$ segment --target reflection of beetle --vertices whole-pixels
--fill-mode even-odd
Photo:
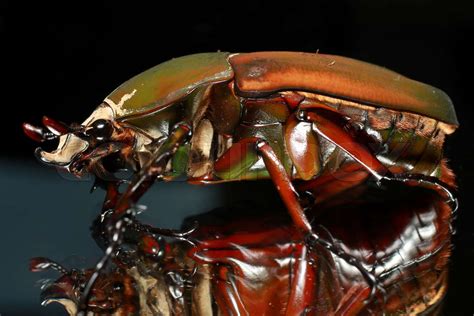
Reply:
[[[101,273],[91,292],[87,309],[97,315],[244,315],[298,315],[315,316],[340,315],[439,315],[446,289],[448,265],[446,260],[450,251],[450,210],[439,195],[427,189],[398,187],[398,191],[380,189],[365,183],[357,186],[358,194],[352,196],[342,193],[307,211],[308,216],[317,216],[319,225],[313,229],[326,238],[335,241],[376,274],[386,291],[386,303],[363,304],[364,299],[368,297],[370,290],[361,275],[337,255],[333,255],[322,247],[308,247],[282,208],[264,208],[236,207],[216,210],[187,219],[185,223],[199,222],[200,226],[187,237],[194,243],[174,242],[162,245],[163,255],[156,260],[137,247],[132,247],[129,253],[135,260],[114,260],[118,266],[110,273]],[[68,271],[59,267],[62,277],[42,291],[42,300],[46,302],[54,301],[63,304],[74,315],[81,297],[80,288],[91,274],[92,269],[82,272],[77,270]],[[35,271],[58,266],[45,259],[34,259],[32,267]]]
[[[439,179],[449,171],[442,160],[442,147],[445,135],[453,132],[458,124],[451,100],[441,91],[380,67],[343,57],[318,54],[283,52],[262,52],[243,54],[213,53],[197,54],[174,59],[150,69],[126,82],[113,91],[82,125],[68,125],[46,118],[42,121],[47,129],[24,124],[24,130],[32,138],[40,141],[59,137],[59,148],[51,153],[38,150],[37,155],[43,162],[65,168],[77,176],[89,171],[109,181],[108,194],[104,208],[115,210],[111,220],[116,235],[98,268],[103,265],[119,242],[123,216],[156,179],[171,179],[185,173],[192,183],[207,183],[271,177],[296,226],[307,238],[308,242],[325,243],[314,233],[301,205],[301,197],[294,188],[292,180],[300,180],[305,191],[318,192],[317,184],[321,175],[336,171],[352,170],[354,162],[375,177],[378,183],[394,181],[429,187],[442,193],[451,202],[455,202],[450,190]],[[138,171],[124,194],[117,195],[119,182],[112,174],[123,167]],[[326,197],[365,180],[355,178],[321,195]],[[347,256],[347,260],[362,270],[362,266]],[[374,277],[366,271],[368,282],[375,283]],[[355,173],[347,171],[343,177],[350,177]],[[339,252],[332,245],[326,244],[333,252]]]

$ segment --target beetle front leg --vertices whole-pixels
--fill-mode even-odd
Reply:
[[[112,210],[112,213],[106,224],[108,239],[108,245],[103,256],[96,265],[94,272],[91,276],[85,287],[81,297],[79,316],[84,316],[87,312],[87,307],[89,294],[96,280],[112,256],[114,256],[117,249],[120,246],[126,226],[133,214],[132,208],[137,201],[164,172],[168,161],[182,144],[186,143],[191,135],[191,127],[185,123],[178,123],[168,138],[160,146],[154,153],[152,157],[146,165],[144,165],[137,175],[133,179],[125,191],[120,196],[116,202],[110,200],[110,205],[115,204]],[[109,193],[113,194],[113,188]]]

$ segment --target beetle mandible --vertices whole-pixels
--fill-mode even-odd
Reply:
[[[43,118],[44,128],[24,123],[25,134],[38,141],[59,138],[59,147],[51,153],[37,148],[36,155],[43,163],[64,168],[78,177],[88,171],[107,181],[107,195],[103,210],[112,210],[109,219],[112,229],[108,248],[84,292],[88,292],[101,269],[119,244],[126,218],[132,216],[131,209],[156,179],[169,180],[185,174],[191,183],[201,184],[262,178],[270,178],[274,183],[295,225],[309,243],[321,243],[336,254],[341,252],[314,233],[304,211],[304,192],[317,192],[320,176],[339,170],[353,170],[354,165],[373,177],[379,185],[395,183],[428,187],[444,195],[455,211],[457,203],[450,186],[439,179],[450,172],[443,160],[442,147],[445,136],[457,129],[458,123],[452,102],[442,90],[407,78],[384,68],[345,57],[320,54],[289,52],[226,53],[219,52],[190,55],[170,60],[137,75],[114,90],[82,124],[67,125],[47,117]],[[124,193],[117,192],[121,182],[113,173],[122,168],[134,169],[135,175]],[[350,188],[367,177],[362,177],[315,196],[320,199]],[[347,254],[346,259],[363,273],[374,292],[377,286],[375,278]],[[300,185],[295,188],[296,179]]]

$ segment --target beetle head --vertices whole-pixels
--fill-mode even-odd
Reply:
[[[114,112],[111,107],[103,103],[81,124],[74,124],[69,125],[44,117],[43,122],[45,128],[32,126],[26,122],[23,126],[25,132],[30,138],[41,142],[53,139],[59,139],[59,145],[53,152],[47,152],[38,147],[35,153],[38,159],[46,164],[62,168],[78,177],[90,172],[101,178],[108,179],[114,178],[113,172],[123,168],[136,169],[137,159],[134,154],[134,148],[140,138],[136,130],[118,123],[114,118]]]

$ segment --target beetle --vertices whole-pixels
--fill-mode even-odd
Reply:
[[[269,178],[273,181],[296,227],[308,244],[320,243],[342,256],[363,273],[375,294],[377,281],[355,258],[343,254],[333,245],[323,240],[313,230],[304,210],[305,203],[311,205],[311,193],[316,193],[315,198],[326,199],[339,192],[355,186],[367,177],[358,178],[356,170],[365,170],[380,186],[394,183],[427,187],[444,195],[454,211],[458,206],[452,187],[440,179],[449,172],[442,154],[444,138],[458,127],[458,123],[452,102],[444,92],[381,67],[341,56],[293,52],[224,53],[218,52],[185,56],[162,63],[130,79],[113,91],[82,124],[67,124],[43,117],[44,128],[25,123],[23,127],[26,134],[35,140],[42,141],[59,138],[58,148],[50,153],[37,148],[36,155],[44,163],[63,168],[78,176],[88,172],[106,180],[107,194],[103,209],[113,212],[109,219],[108,247],[85,291],[89,291],[103,266],[120,243],[126,220],[132,216],[133,206],[155,180],[171,180],[185,174],[190,183],[203,184]],[[326,175],[338,171],[351,180],[323,192],[318,192],[318,185]],[[123,167],[136,172],[125,192],[119,192],[120,181],[113,173]]]

